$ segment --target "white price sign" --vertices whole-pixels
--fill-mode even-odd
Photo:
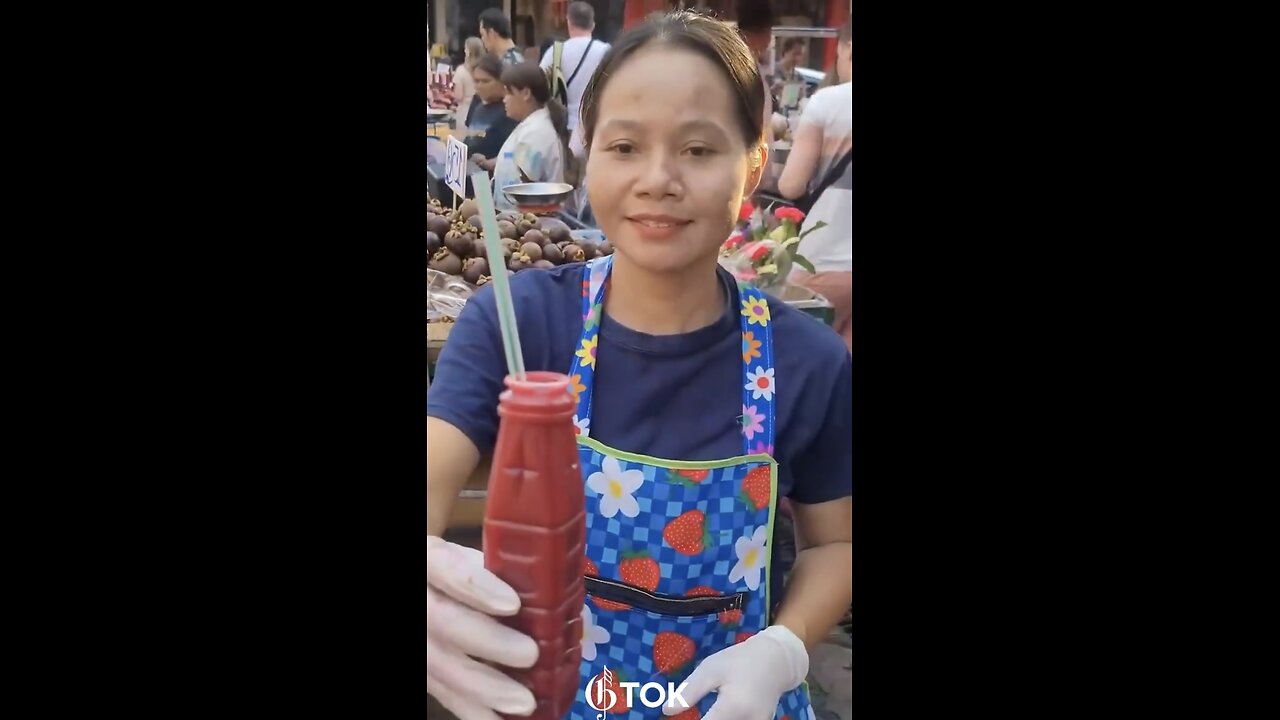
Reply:
[[[466,145],[452,136],[448,137],[446,162],[445,167],[445,183],[460,198],[465,197],[466,180],[467,150]]]

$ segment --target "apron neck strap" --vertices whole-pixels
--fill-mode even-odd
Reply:
[[[775,386],[773,348],[771,340],[771,321],[767,297],[755,287],[742,283],[737,284],[740,313],[743,402],[738,421],[742,433],[744,454],[774,454]],[[583,422],[590,419],[596,346],[606,289],[605,285],[612,268],[612,255],[593,259],[585,265],[582,287],[582,312],[584,328],[578,347],[593,354],[589,363],[578,348],[570,372],[572,378],[571,391],[578,395],[578,419]],[[580,421],[580,430],[587,424]]]

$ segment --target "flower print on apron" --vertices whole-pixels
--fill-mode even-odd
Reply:
[[[581,693],[568,717],[573,720],[661,718],[663,709],[646,707],[637,688],[628,707],[622,682],[679,686],[702,660],[765,629],[768,622],[771,539],[777,503],[777,465],[772,456],[774,437],[774,372],[768,304],[761,291],[740,284],[742,347],[742,456],[695,462],[657,458],[614,450],[590,438],[593,386],[599,328],[612,256],[588,262],[582,284],[584,328],[569,375],[578,406],[575,421],[586,494],[586,604],[583,611],[581,689],[599,675],[616,699],[607,709],[591,707]],[[805,684],[781,695],[774,717],[807,720],[813,717]],[[712,693],[677,718],[692,720],[706,714],[716,699]]]

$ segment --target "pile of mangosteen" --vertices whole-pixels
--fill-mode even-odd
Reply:
[[[607,241],[598,244],[586,239],[573,240],[568,225],[556,218],[502,210],[496,215],[506,270],[510,274],[532,268],[547,269],[566,263],[581,262],[612,253],[613,249]],[[492,274],[485,246],[478,205],[471,199],[464,200],[455,211],[441,206],[438,200],[433,198],[429,203],[427,221],[427,245],[430,269],[460,277],[466,282],[477,286],[487,284]]]

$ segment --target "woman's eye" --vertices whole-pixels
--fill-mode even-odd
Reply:
[[[632,144],[623,142],[624,143],[617,143],[609,147],[609,150],[616,153],[624,155],[628,155],[633,153],[635,148]]]
[[[703,146],[694,146],[687,148],[687,152],[694,157],[706,157],[712,155],[714,151],[711,148]]]

